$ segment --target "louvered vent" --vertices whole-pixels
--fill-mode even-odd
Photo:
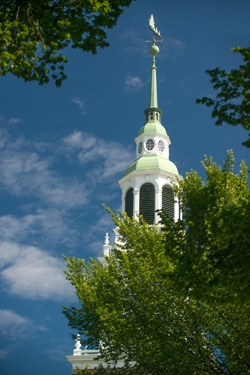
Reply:
[[[168,185],[164,185],[162,191],[162,210],[166,212],[173,220],[174,218],[174,194],[172,188]]]
[[[139,212],[141,216],[142,214],[145,220],[148,224],[153,224],[155,220],[155,189],[153,184],[149,183],[146,183],[141,186],[140,191],[140,207]]]
[[[129,188],[126,194],[125,199],[125,211],[130,218],[134,217],[133,216],[133,188]]]

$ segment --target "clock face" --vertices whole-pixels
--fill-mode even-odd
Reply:
[[[146,143],[146,147],[148,151],[151,151],[154,147],[154,141],[152,139],[148,139]]]
[[[140,154],[142,151],[142,142],[140,142],[138,146],[138,153]]]
[[[163,140],[159,140],[158,145],[158,150],[161,152],[163,152],[165,148],[165,145]]]

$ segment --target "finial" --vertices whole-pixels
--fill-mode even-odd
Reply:
[[[109,244],[109,237],[108,233],[106,233],[103,247],[103,254],[104,256],[108,256],[110,255],[110,251],[111,247]]]
[[[108,233],[106,233],[105,238],[104,245],[109,245],[109,237]]]
[[[77,334],[76,337],[75,342],[76,340],[75,346],[75,350],[74,348],[73,353],[74,357],[76,355],[81,355],[81,345],[80,338],[80,334]]]
[[[164,39],[163,38],[160,33],[160,32],[155,25],[153,14],[150,16],[149,23],[149,27],[152,32],[153,30],[153,37],[152,41],[146,41],[146,43],[150,43],[153,42],[153,44],[150,48],[149,51],[151,55],[156,56],[159,52],[159,47],[155,44],[158,42],[163,42]],[[156,38],[157,35],[160,39],[158,41]]]

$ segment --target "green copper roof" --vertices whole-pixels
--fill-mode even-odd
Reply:
[[[149,122],[140,129],[138,133],[138,136],[142,134],[143,133],[158,133],[163,135],[167,135],[165,128],[159,123],[153,122]]]
[[[125,176],[132,172],[133,171],[140,171],[159,169],[178,175],[178,171],[176,165],[170,161],[170,160],[165,157],[160,156],[155,154],[153,155],[145,155],[139,158],[132,163],[125,171],[124,176]]]

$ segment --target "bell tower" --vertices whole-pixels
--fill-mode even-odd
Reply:
[[[152,14],[149,21],[149,27],[153,32],[153,38],[148,52],[152,55],[151,78],[149,101],[149,107],[144,111],[145,115],[145,124],[139,131],[135,139],[136,147],[136,158],[134,162],[126,168],[123,178],[118,182],[122,191],[122,212],[126,212],[128,216],[136,218],[138,214],[142,215],[148,224],[158,223],[159,219],[156,210],[165,210],[169,216],[176,220],[180,217],[179,203],[173,192],[173,185],[178,179],[182,178],[179,174],[176,166],[169,158],[169,147],[171,143],[170,139],[164,127],[161,122],[162,112],[158,105],[157,85],[156,62],[156,57],[159,52],[159,47],[155,44],[164,40],[155,26]]]

